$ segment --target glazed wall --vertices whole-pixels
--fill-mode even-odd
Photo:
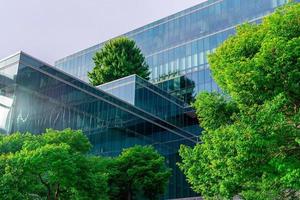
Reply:
[[[237,25],[246,22],[260,22],[261,18],[271,12],[277,7],[286,3],[289,0],[209,0],[205,2],[137,29],[123,35],[125,35],[135,40],[137,44],[142,50],[150,67],[151,75],[150,79],[154,83],[160,83],[159,86],[164,88],[171,93],[178,96],[182,99],[188,101],[190,97],[201,91],[219,91],[218,87],[212,79],[208,64],[207,57],[221,43],[231,35],[235,34],[235,29]],[[64,58],[56,62],[55,66],[78,77],[84,81],[88,81],[87,72],[92,70],[93,66],[92,56],[103,46],[104,42]],[[190,84],[182,85],[178,85],[178,80],[180,83],[180,75],[193,82],[193,88]],[[163,83],[166,80],[172,80],[171,82]]]
[[[194,124],[187,124],[184,126],[177,126],[165,120],[142,109],[132,105],[66,74],[59,70],[22,53],[3,61],[0,61],[0,103],[1,119],[0,124],[1,132],[8,134],[18,131],[23,132],[30,132],[36,134],[45,132],[45,129],[50,128],[61,130],[66,128],[81,129],[86,134],[93,146],[92,153],[107,156],[116,156],[125,148],[133,146],[137,144],[142,145],[153,145],[160,153],[166,157],[167,163],[173,170],[168,192],[164,198],[186,197],[194,195],[187,184],[183,175],[175,164],[179,158],[178,154],[179,144],[185,144],[191,146],[197,142],[197,135],[202,131]]]

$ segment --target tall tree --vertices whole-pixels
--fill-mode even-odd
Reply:
[[[194,190],[202,195],[207,199],[229,199],[236,195],[240,196],[244,199],[299,199],[300,183],[300,78],[300,4],[291,3],[279,9],[274,13],[264,19],[261,24],[245,24],[237,29],[237,34],[226,41],[209,57],[209,61],[214,79],[227,95],[202,93],[198,96],[194,105],[201,125],[205,130],[202,134],[201,139],[202,143],[197,145],[193,148],[182,146],[180,150],[182,161],[179,166],[186,175]]]
[[[88,76],[91,84],[95,86],[118,79],[129,75],[136,74],[143,78],[148,80],[150,73],[144,57],[141,51],[136,45],[134,41],[124,37],[113,39],[107,42],[101,50],[95,54],[93,58],[95,65],[92,71],[88,73]]]

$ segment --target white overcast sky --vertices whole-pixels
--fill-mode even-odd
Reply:
[[[56,60],[96,44],[100,42],[137,28],[184,9],[205,1],[206,0],[0,0],[0,59],[21,50],[51,64]]]

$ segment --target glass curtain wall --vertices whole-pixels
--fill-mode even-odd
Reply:
[[[287,0],[209,0],[205,2],[175,14],[142,27],[125,34],[124,35],[134,39],[144,54],[149,65],[151,73],[151,82],[156,83],[162,88],[188,102],[200,91],[219,91],[219,88],[213,80],[208,66],[207,55],[214,51],[218,45],[231,35],[235,34],[235,27],[241,23],[250,22],[260,22],[261,18],[271,12],[277,7],[289,2]],[[94,65],[92,59],[93,55],[103,46],[104,42],[64,58],[56,62],[55,66],[88,82],[87,71],[91,71]]]
[[[19,56],[12,57],[7,60],[0,62],[0,101],[1,117],[6,119],[1,121],[1,132],[10,133],[18,131],[23,132],[30,132],[36,134],[44,132],[46,128],[51,128],[60,130],[65,128],[80,129],[87,135],[93,146],[92,153],[107,156],[117,156],[123,148],[131,147],[136,144],[145,145],[152,145],[162,154],[167,158],[167,163],[173,170],[173,175],[170,182],[168,192],[164,198],[186,197],[194,195],[185,181],[184,177],[176,165],[178,158],[178,150],[180,144],[193,145],[197,142],[196,139],[197,135],[191,130],[192,125],[188,123],[186,127],[176,126],[155,115],[136,107],[109,94],[91,86],[25,54],[21,53]],[[200,133],[199,129],[196,133]]]

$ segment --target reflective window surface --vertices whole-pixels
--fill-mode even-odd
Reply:
[[[288,0],[208,0],[208,1],[130,32],[123,35],[134,39],[142,50],[150,67],[152,84],[136,76],[131,76],[102,85],[98,89],[87,84],[87,72],[93,68],[92,56],[100,49],[103,43],[94,46],[62,59],[56,62],[56,69],[24,53],[20,53],[0,61],[0,132],[8,134],[16,131],[38,133],[44,132],[46,128],[62,129],[66,128],[81,129],[87,135],[93,146],[92,153],[107,156],[114,156],[119,154],[122,149],[137,144],[144,145],[151,144],[166,157],[167,163],[173,170],[173,175],[170,180],[169,189],[164,198],[178,198],[195,196],[186,182],[185,178],[176,165],[179,160],[178,152],[179,146],[183,144],[193,146],[197,141],[197,137],[201,132],[192,109],[186,106],[186,102],[191,102],[196,94],[200,91],[221,91],[213,80],[206,57],[221,43],[227,38],[235,33],[235,27],[239,24],[245,22],[260,22],[262,17],[273,11],[277,7],[284,4]]]
[[[144,54],[149,65],[151,73],[151,82],[158,83],[160,87],[165,88],[171,93],[188,102],[197,93],[201,91],[211,91],[219,89],[211,77],[207,59],[207,55],[214,51],[216,47],[231,35],[235,34],[235,27],[240,24],[246,22],[260,22],[261,18],[271,12],[277,7],[282,5],[288,2],[288,0],[209,0],[205,2],[132,31],[123,35],[133,38]],[[94,65],[92,58],[95,53],[103,46],[105,42],[79,52],[57,61],[55,66],[88,82],[87,72],[92,70]],[[178,82],[181,76],[186,80],[185,86],[181,85],[178,89]],[[190,88],[190,82],[193,82],[194,88]],[[161,83],[165,81],[168,83]]]
[[[13,110],[13,104],[15,97],[15,86],[16,78],[18,67],[18,61],[20,57],[20,55],[18,54],[11,57],[4,59],[0,61],[0,133],[6,133],[10,132],[11,128],[11,121],[12,123],[11,117]]]
[[[125,101],[133,105],[135,105],[135,76],[134,75],[130,76],[129,76],[113,81],[98,86],[96,87],[102,90],[119,98],[120,99]]]
[[[116,97],[135,106],[156,116],[164,120],[177,126],[185,126],[185,116],[181,114],[184,113],[186,108],[189,105],[171,95],[167,92],[152,84],[147,81],[136,75],[132,75],[111,82],[100,85],[98,88],[106,92],[111,94]]]
[[[179,144],[194,145],[197,141],[197,136],[201,132],[196,119],[188,115],[185,109],[181,109],[179,102],[183,103],[155,86],[142,79],[133,76],[128,79],[134,79],[135,91],[134,105],[94,87],[59,70],[33,58],[26,54],[22,53],[0,62],[0,131],[7,134],[18,131],[22,132],[43,133],[47,127],[60,130],[65,128],[80,129],[87,135],[93,146],[92,153],[107,156],[117,156],[123,148],[130,147],[136,144],[145,145],[152,145],[167,158],[167,163],[173,170],[173,175],[170,181],[169,189],[164,198],[171,198],[186,197],[195,195],[190,189],[176,163],[179,159],[178,152]],[[102,87],[107,87],[122,83],[126,83],[125,79],[121,79],[118,84],[114,82]],[[167,94],[163,99],[158,92],[163,92]],[[145,104],[145,99],[149,99],[149,105]],[[153,104],[162,105],[158,108]],[[153,111],[152,107],[156,107]]]

